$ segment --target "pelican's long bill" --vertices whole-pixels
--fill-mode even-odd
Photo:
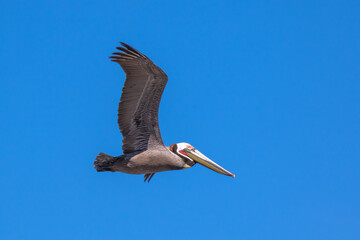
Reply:
[[[188,157],[189,157],[195,161],[196,162],[214,171],[224,175],[235,177],[235,175],[231,173],[211,160],[204,155],[199,151],[193,148],[194,149],[184,149],[184,151]]]

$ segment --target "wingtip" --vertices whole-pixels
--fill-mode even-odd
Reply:
[[[129,47],[129,45],[125,43],[120,41],[119,43],[123,46],[127,48]]]
[[[127,49],[125,51],[126,52],[130,51],[131,52],[139,57],[147,57],[139,51],[134,48],[128,44],[127,44],[123,42],[118,42]],[[125,50],[121,49],[123,51]]]

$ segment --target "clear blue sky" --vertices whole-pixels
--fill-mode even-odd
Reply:
[[[0,5],[0,44],[1,165],[0,172],[1,209],[0,231],[3,239],[285,239],[327,239],[360,239],[360,20],[360,1],[67,1],[1,1]],[[143,177],[118,173],[96,173],[92,164],[99,151],[114,155],[121,155],[121,137],[117,124],[117,106],[124,80],[124,74],[119,66],[108,59],[120,40],[143,52],[167,72],[169,79],[160,108],[160,127],[165,143],[188,142],[235,174],[235,179],[218,174],[198,165],[188,170],[157,173],[149,184],[143,182]]]

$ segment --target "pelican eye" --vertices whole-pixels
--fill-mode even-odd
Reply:
[[[169,147],[171,152],[176,153],[177,151],[177,144],[173,144]]]

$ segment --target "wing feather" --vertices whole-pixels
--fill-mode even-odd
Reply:
[[[125,43],[121,43],[122,47],[117,47],[121,52],[116,52],[110,57],[111,61],[118,62],[126,74],[126,78],[121,97],[118,110],[118,122],[120,130],[123,136],[123,150],[125,154],[131,152],[142,151],[160,144],[163,145],[158,122],[158,110],[162,94],[167,82],[168,78],[164,71],[157,66],[147,57],[135,49]]]

